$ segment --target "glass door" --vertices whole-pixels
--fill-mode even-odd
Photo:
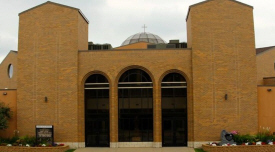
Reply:
[[[109,84],[107,79],[102,75],[98,74],[94,74],[87,79],[85,83],[85,146],[88,147],[109,147],[109,92]]]

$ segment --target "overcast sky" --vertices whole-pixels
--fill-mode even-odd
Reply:
[[[203,0],[53,0],[51,1],[81,9],[81,10],[90,22],[89,25],[89,41],[93,41],[95,43],[110,43],[114,47],[120,46],[123,41],[131,35],[143,31],[142,27],[145,23],[147,25],[146,31],[152,33],[157,34],[167,42],[171,39],[180,39],[180,41],[186,41],[186,24],[185,20],[189,6],[202,1]],[[18,22],[19,20],[18,13],[45,2],[47,0],[0,0],[0,63],[10,50],[18,50]],[[260,47],[275,46],[275,0],[238,0],[254,7],[254,18],[256,42],[256,48]]]

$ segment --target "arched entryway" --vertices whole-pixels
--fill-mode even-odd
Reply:
[[[142,70],[138,69],[130,69],[122,74],[119,80],[118,85],[118,100],[119,104],[118,109],[119,134],[119,142],[144,142],[153,141],[153,85],[152,80],[148,74]]]
[[[109,147],[109,142],[110,144],[109,137],[109,83],[107,79],[103,75],[99,74],[94,74],[87,78],[85,82],[85,146],[88,147]]]
[[[187,84],[185,79],[181,74],[177,73],[168,73],[163,79],[161,83],[161,87],[162,99],[161,97],[162,105],[162,146],[187,146]]]

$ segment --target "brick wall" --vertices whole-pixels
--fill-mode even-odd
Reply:
[[[256,57],[257,63],[257,84],[259,85],[263,85],[264,83],[263,78],[266,77],[275,77],[275,65],[274,67],[275,61],[275,48],[271,48],[271,49],[266,51],[259,54],[258,53]]]
[[[77,94],[78,78],[78,49],[88,49],[87,23],[79,13],[77,9],[57,4],[51,2],[47,2],[39,6],[19,14],[18,71],[18,129],[21,135],[34,135],[35,125],[55,125],[55,140],[65,142],[78,141],[78,119],[77,102],[78,98]],[[49,100],[45,103],[45,97]]]
[[[0,65],[0,79],[1,77],[0,85],[0,89],[6,89],[4,88],[13,89],[17,89],[17,52],[15,51],[10,51],[8,55],[6,57],[2,62]],[[11,78],[10,78],[8,74],[8,70],[10,63],[13,67],[13,74]]]
[[[192,43],[192,66],[193,88],[194,114],[194,141],[208,141],[219,140],[221,130],[225,129],[229,131],[237,130],[243,133],[254,133],[257,131],[258,117],[257,100],[256,73],[255,43],[253,17],[253,8],[241,3],[229,0],[212,0],[191,6],[188,19],[192,19],[188,25],[191,25],[191,31],[192,35],[191,39]],[[227,93],[228,99],[224,100]]]
[[[270,127],[271,134],[275,132],[275,121],[271,121],[275,119],[275,106],[274,102],[275,96],[275,86],[258,86],[258,98],[259,116],[259,126],[266,128],[266,127]],[[264,130],[260,130],[264,128],[259,128],[259,132]],[[269,90],[270,88],[270,92]]]
[[[117,85],[119,77],[126,71],[133,68],[138,68],[143,70],[148,73],[151,77],[153,82],[154,96],[154,102],[154,142],[161,142],[161,94],[160,83],[163,77],[170,72],[178,72],[182,74],[186,78],[188,85],[188,134],[189,140],[192,140],[193,133],[192,128],[192,112],[192,90],[192,86],[190,82],[192,81],[191,74],[191,50],[187,49],[158,50],[157,50],[139,50],[118,50],[96,51],[85,51],[79,52],[79,102],[79,111],[81,111],[81,115],[79,115],[79,124],[84,129],[80,131],[79,141],[84,141],[85,139],[84,126],[85,122],[84,117],[84,83],[86,79],[91,75],[97,73],[105,75],[110,82],[110,130],[111,134],[110,139],[111,142],[118,142],[118,106]]]
[[[258,118],[256,78],[256,65],[253,14],[252,7],[229,0],[212,0],[197,5],[191,6],[187,22],[188,47],[193,49],[150,50],[138,49],[87,51],[77,51],[88,49],[88,26],[86,22],[76,9],[48,2],[35,8],[20,14],[19,26],[18,65],[18,94],[17,99],[18,129],[22,135],[34,135],[34,125],[53,124],[55,127],[55,133],[56,141],[69,142],[83,142],[85,138],[84,99],[84,81],[92,74],[99,73],[105,75],[110,82],[110,142],[118,142],[118,110],[117,83],[120,75],[132,68],[139,68],[151,75],[154,85],[154,142],[161,142],[161,92],[160,83],[163,77],[170,72],[179,72],[186,78],[188,85],[188,141],[207,141],[218,140],[221,129],[237,130],[243,133],[253,133],[257,131]],[[225,94],[229,96],[225,101]],[[48,101],[44,102],[47,96]]]
[[[0,146],[0,151],[3,152],[16,152],[14,151],[19,152],[63,152],[68,150],[69,148],[69,146],[52,147],[24,147],[14,146],[10,147],[6,146]]]

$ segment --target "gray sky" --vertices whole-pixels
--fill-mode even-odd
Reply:
[[[89,27],[89,41],[93,41],[95,43],[110,43],[114,47],[120,46],[123,41],[131,35],[143,31],[142,27],[145,23],[147,25],[146,31],[158,35],[166,41],[173,39],[180,39],[180,41],[186,41],[186,24],[185,20],[189,6],[204,0],[51,0],[51,1],[81,9],[90,22]],[[18,36],[18,13],[45,2],[47,0],[0,0],[0,63],[3,60],[10,50],[17,50]],[[275,46],[275,0],[239,0],[239,1],[254,6],[254,16],[256,47],[260,47]]]

